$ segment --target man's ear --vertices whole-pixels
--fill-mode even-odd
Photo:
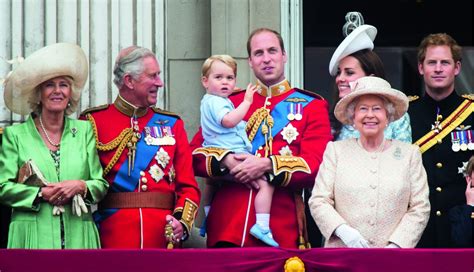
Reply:
[[[129,74],[125,74],[123,78],[123,82],[125,86],[130,89],[134,89],[133,77]]]
[[[419,62],[418,65],[418,71],[420,75],[424,75],[423,65],[424,64]]]

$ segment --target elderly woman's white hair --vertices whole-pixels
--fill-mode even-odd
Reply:
[[[395,119],[395,108],[393,103],[383,96],[379,95],[373,95],[379,98],[383,101],[384,108],[386,112],[388,121],[389,123],[394,121]],[[346,119],[350,121],[350,125],[354,125],[355,108],[357,104],[363,96],[359,96],[350,102],[347,107],[345,114],[346,115]]]
[[[365,76],[367,77],[362,77],[352,83],[352,87],[353,91],[341,99],[336,105],[334,112],[337,119],[344,124],[353,124],[355,106],[360,98],[365,95],[373,95],[379,97],[383,100],[389,122],[392,122],[402,117],[406,112],[408,108],[408,99],[405,94],[395,89],[391,88],[391,85],[384,79],[373,76]]]

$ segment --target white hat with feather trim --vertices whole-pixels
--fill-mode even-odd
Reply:
[[[361,50],[366,49],[372,50],[374,46],[373,40],[374,41],[377,34],[377,30],[374,26],[370,25],[363,24],[363,19],[361,14],[357,12],[349,12],[346,16],[347,21],[343,28],[343,31],[346,37],[337,48],[332,56],[329,66],[329,71],[330,75],[335,76],[337,73],[337,71],[340,60],[353,53]]]

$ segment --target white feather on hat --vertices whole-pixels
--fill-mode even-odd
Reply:
[[[349,105],[357,98],[364,95],[370,95],[381,96],[385,98],[393,104],[395,111],[393,121],[397,120],[405,114],[408,108],[409,102],[408,97],[401,91],[391,88],[391,85],[385,80],[381,78],[373,76],[365,76],[367,77],[362,77],[353,82],[353,90],[345,96],[336,104],[334,112],[336,118],[343,124],[351,124],[352,122],[346,113]]]
[[[29,56],[14,69],[4,82],[4,98],[6,106],[13,112],[23,115],[29,114],[32,110],[28,100],[38,85],[50,79],[61,76],[67,76],[72,78],[73,85],[71,98],[75,100],[79,100],[83,88],[88,78],[88,67],[87,58],[84,52],[78,45],[69,43],[57,43],[39,49]]]
[[[377,34],[377,29],[371,25],[367,25],[363,24],[363,20],[362,16],[359,12],[357,20],[362,23],[355,28],[351,27],[348,29],[354,29],[346,37],[337,48],[333,54],[329,64],[329,72],[331,76],[335,76],[337,74],[337,70],[340,60],[353,53],[361,50],[366,49],[372,50],[374,46],[373,40],[374,41]],[[355,12],[351,12],[346,15],[346,19],[348,21],[345,26],[345,31],[347,31],[346,25],[349,23],[353,23],[349,21],[349,17],[353,16],[355,15],[351,14]]]

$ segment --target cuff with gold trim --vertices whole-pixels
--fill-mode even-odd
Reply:
[[[186,198],[185,201],[184,208],[178,208],[173,212],[173,216],[179,221],[181,222],[185,230],[185,235],[183,236],[183,240],[187,239],[189,235],[191,232],[194,222],[195,217],[198,209],[198,205],[190,199]]]
[[[271,161],[272,165],[272,173],[267,173],[266,175],[267,179],[272,185],[284,187],[288,185],[291,179],[292,174],[299,171],[310,174],[311,170],[306,162],[303,158],[294,156],[273,155],[269,157]]]
[[[222,168],[221,166],[221,162],[225,157],[227,155],[233,153],[233,151],[227,149],[212,147],[201,147],[195,149],[192,154],[203,154],[206,158],[206,170],[209,177],[223,176],[228,173],[228,169]]]

